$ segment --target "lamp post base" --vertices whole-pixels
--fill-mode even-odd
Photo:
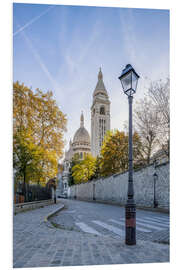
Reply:
[[[156,200],[154,200],[154,208],[157,208],[158,204]]]
[[[128,200],[126,205],[125,206],[125,210],[126,222],[125,227],[126,225],[126,236],[125,243],[128,245],[136,245],[136,206],[133,200]]]

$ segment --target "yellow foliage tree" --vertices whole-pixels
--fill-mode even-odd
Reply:
[[[77,164],[72,167],[72,175],[74,179],[75,183],[75,184],[84,183],[91,179],[92,175],[95,173],[96,167],[96,157],[95,159],[92,155],[88,154],[84,159]]]
[[[63,134],[66,129],[66,116],[61,112],[56,104],[56,102],[53,98],[52,92],[44,93],[38,89],[33,94],[33,91],[19,82],[13,83],[13,159],[14,167],[16,170],[16,175],[25,182],[32,181],[38,183],[44,184],[51,178],[55,177],[57,173],[58,161],[62,156],[64,144],[63,138]]]
[[[128,169],[128,135],[124,133],[126,132],[121,132],[117,130],[113,131],[115,132],[111,131],[107,132],[101,149],[100,166],[100,174],[103,176],[108,176],[117,173],[122,172]],[[133,152],[134,160],[138,160],[141,156],[142,158],[141,151],[141,143],[139,135],[135,132],[133,135]]]

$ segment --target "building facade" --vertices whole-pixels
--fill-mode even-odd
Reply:
[[[94,157],[100,155],[100,152],[104,137],[108,129],[109,131],[110,129],[110,103],[108,94],[103,81],[103,75],[101,69],[100,70],[98,76],[98,81],[93,94],[93,102],[91,108],[91,152]]]
[[[65,153],[65,157],[62,165],[64,170],[59,174],[59,185],[61,185],[61,180],[63,184],[59,189],[61,194],[68,194],[68,180],[69,170],[72,158],[76,157],[82,161],[86,155],[91,153],[95,157],[100,155],[101,145],[102,147],[104,137],[107,131],[110,130],[110,103],[108,93],[105,87],[103,80],[103,75],[100,67],[98,75],[98,81],[96,85],[95,89],[93,93],[93,100],[91,108],[91,139],[87,130],[84,125],[84,116],[81,112],[80,121],[80,126],[75,133],[72,142],[70,139],[69,145],[69,149]]]
[[[90,136],[87,130],[84,126],[84,116],[82,111],[80,119],[80,126],[75,133],[73,139],[73,143],[70,139],[69,148],[70,149],[66,152],[65,153],[65,158],[64,162],[67,162],[70,161],[75,155],[78,159],[82,160],[87,154],[91,153]]]

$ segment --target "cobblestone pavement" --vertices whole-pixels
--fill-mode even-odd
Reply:
[[[53,226],[48,226],[44,221],[44,217],[61,206],[60,202],[59,204],[47,206],[42,208],[17,214],[14,218],[13,251],[13,267],[17,268],[24,267],[37,267],[60,266],[83,265],[114,264],[142,263],[161,262],[169,262],[169,245],[155,243],[150,241],[138,240],[136,246],[129,246],[125,245],[121,237],[117,238],[107,235],[98,235],[90,233],[86,233],[81,230],[77,231],[72,228],[64,229],[57,228]],[[74,210],[67,209],[60,212],[58,216],[60,217],[63,212]]]
[[[116,238],[120,238],[124,240],[125,227],[124,226],[125,222],[124,218],[125,216],[124,207],[113,205],[72,200],[65,200],[61,200],[66,207],[65,210],[55,216],[51,220],[55,226],[66,229],[78,231],[85,231],[92,232],[92,234],[99,234]],[[141,240],[145,240],[169,244],[169,215],[164,213],[154,212],[137,209],[136,218],[136,231],[137,239]]]

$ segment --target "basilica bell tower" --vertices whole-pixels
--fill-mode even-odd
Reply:
[[[103,75],[100,67],[100,70],[98,74],[98,81],[95,89],[93,95],[93,103],[91,107],[91,152],[94,157],[100,155],[100,152],[103,141],[105,135],[107,130],[110,130],[110,103],[108,94],[103,81]]]

